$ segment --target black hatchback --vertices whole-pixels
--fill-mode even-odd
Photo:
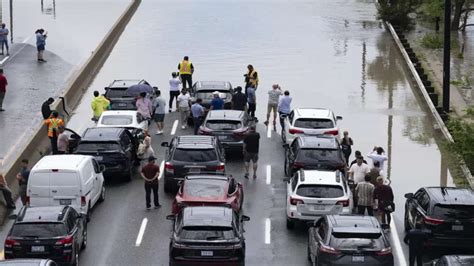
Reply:
[[[329,135],[319,135],[309,136],[305,135],[303,136],[299,136],[293,140],[292,144],[284,144],[285,150],[285,159],[284,170],[287,177],[291,177],[294,173],[300,169],[313,170],[330,170],[332,171],[339,170],[345,174],[346,172],[346,163],[337,137]]]
[[[415,194],[411,193],[404,194],[406,198],[405,209],[405,215],[404,222],[406,232],[418,225],[424,230],[431,232],[427,237],[426,246],[435,246],[474,249],[473,243],[474,241],[474,192],[470,189],[450,187],[422,187]]]
[[[191,99],[193,103],[199,98],[203,99],[201,105],[207,109],[210,109],[211,102],[214,97],[213,93],[216,91],[220,93],[220,97],[224,102],[224,109],[231,109],[231,101],[234,91],[230,82],[224,81],[197,81],[193,86],[190,92],[192,99]]]
[[[26,258],[48,258],[58,262],[65,263],[71,265],[78,265],[80,250],[85,248],[87,244],[87,227],[86,218],[78,213],[71,206],[52,206],[50,207],[23,207],[17,216],[12,216],[15,220],[8,234],[4,244],[5,259]]]
[[[158,89],[157,87],[152,87],[147,81],[143,80],[114,80],[109,86],[105,87],[105,96],[110,102],[110,110],[136,110],[136,100],[140,92],[146,92],[148,97],[153,100]],[[141,86],[146,89],[136,90],[128,90],[132,86],[137,86]]]
[[[170,239],[169,252],[169,265],[200,265],[206,263],[210,263],[213,265],[245,265],[245,240],[244,235],[243,222],[251,220],[245,215],[240,216],[229,207],[205,206],[197,207],[185,207],[181,212],[176,215],[168,215],[167,219],[174,221],[172,235]]]
[[[390,266],[394,265],[394,260],[389,240],[375,217],[369,216],[326,215],[322,217],[309,227],[307,255],[313,265],[385,265]]]
[[[179,136],[175,137],[169,142],[164,142],[160,145],[168,148],[164,168],[164,190],[167,192],[175,192],[179,189],[178,181],[183,179],[186,175],[191,174],[211,173],[224,174],[225,172],[225,153],[223,147],[218,139],[212,136],[203,136],[190,135],[186,136]]]

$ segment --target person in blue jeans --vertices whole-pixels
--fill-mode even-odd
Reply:
[[[203,106],[201,105],[202,101],[202,99],[200,98],[198,98],[195,103],[191,106],[191,112],[193,117],[194,127],[194,134],[197,135],[198,133],[199,127],[201,126],[203,119],[205,111]]]
[[[43,29],[39,29],[35,31],[36,38],[37,54],[37,60],[40,62],[46,62],[46,60],[44,60],[43,55],[45,48],[45,41],[47,37],[47,32]]]
[[[5,23],[3,23],[1,24],[0,33],[0,37],[1,51],[0,55],[4,55],[4,46],[6,49],[6,53],[7,57],[9,54],[8,37],[9,31],[6,27]]]
[[[291,106],[292,98],[288,90],[287,89],[284,93],[284,95],[279,98],[279,100],[277,110],[280,116],[280,123],[283,130],[284,127],[284,120],[287,115],[290,114],[291,110]]]

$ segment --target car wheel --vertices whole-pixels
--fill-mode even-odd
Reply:
[[[85,226],[83,234],[83,240],[81,246],[81,250],[84,250],[87,246],[87,229]]]
[[[286,223],[287,230],[288,229],[293,229],[295,225],[295,222],[289,218],[287,218]]]
[[[284,129],[282,129],[281,133],[281,137],[283,144],[286,144],[287,138],[286,137],[286,133]]]
[[[105,187],[106,186],[102,185],[101,192],[100,196],[98,200],[99,202],[103,202],[105,199]]]
[[[124,176],[124,180],[128,182],[132,180],[133,173],[132,170],[132,166],[130,165],[128,170]]]

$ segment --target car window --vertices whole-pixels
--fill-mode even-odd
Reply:
[[[108,116],[103,116],[101,120],[101,124],[106,125],[129,125],[133,123],[133,116],[131,115],[106,115]]]
[[[214,97],[213,92],[216,90],[207,91],[203,91],[201,90],[197,92],[195,97],[198,98],[200,98],[204,100],[212,100]],[[221,90],[219,95],[222,100],[230,99],[232,98],[232,94],[229,92],[223,92]]]
[[[237,189],[237,183],[234,178],[230,178],[229,181],[229,185],[228,194],[230,195],[234,193]]]
[[[429,200],[430,202],[429,196],[425,193],[423,193],[421,197],[421,200],[419,202],[420,206],[425,210],[425,212],[428,210],[429,206]]]
[[[298,153],[299,145],[299,144],[297,140],[294,140],[291,145],[291,153],[292,151],[293,155],[296,155]]]
[[[472,205],[448,205],[436,204],[431,215],[432,216],[436,218],[445,219],[473,219],[474,217],[474,206]]]
[[[100,167],[98,163],[95,159],[92,159],[92,162],[95,173],[100,173]]]
[[[375,233],[363,233],[352,231],[354,232],[334,232],[334,230],[331,234],[330,246],[339,249],[351,250],[370,249],[380,249],[385,248],[385,244],[383,239],[383,235],[379,232]]]
[[[326,237],[326,231],[325,233],[326,226],[327,225],[323,222],[318,229],[318,233],[322,241],[324,241]]]
[[[201,162],[216,161],[217,159],[217,155],[215,150],[213,149],[183,149],[177,148],[174,153],[173,158],[173,159],[177,161],[192,162]]]
[[[344,196],[344,192],[342,187],[341,186],[333,185],[332,186],[326,185],[300,185],[297,189],[296,194],[303,197],[320,198],[338,198]]]
[[[11,235],[15,237],[32,237],[45,238],[62,236],[67,234],[67,230],[66,226],[62,223],[21,223],[15,224],[12,228]]]
[[[235,231],[232,227],[210,226],[184,226],[179,233],[179,237],[182,239],[193,240],[209,240],[207,241],[215,240],[219,240],[232,239],[236,237]]]
[[[133,97],[128,94],[126,89],[107,89],[105,95],[108,98],[126,98]]]
[[[212,130],[234,130],[238,129],[242,127],[242,123],[240,121],[230,120],[208,120],[205,125],[208,128]]]
[[[125,149],[128,148],[131,142],[131,140],[127,134],[123,134],[120,141],[121,141],[121,144]]]
[[[143,115],[141,113],[137,112],[136,115],[137,122],[140,123],[144,120]]]
[[[290,125],[291,124],[293,124],[294,112],[295,111],[291,111],[288,117]]]
[[[76,219],[77,220],[75,216],[70,213],[67,218],[67,221],[66,221],[68,232],[71,232],[74,228],[76,223]]]
[[[292,177],[291,182],[292,191],[295,191],[298,181],[298,174],[296,174]]]
[[[300,162],[312,164],[311,163],[321,162],[338,161],[341,159],[339,155],[339,150],[333,149],[301,149],[298,155],[298,156],[297,160]]]
[[[225,194],[225,186],[227,182],[222,180],[204,179],[194,179],[192,180],[187,180],[184,185],[184,194],[186,197],[190,197],[211,198],[220,197]]]
[[[95,152],[106,151],[110,152],[115,151],[119,151],[121,150],[121,146],[116,142],[80,142],[78,146],[76,151],[77,153],[86,152]]]
[[[312,129],[318,129],[333,128],[334,124],[332,120],[328,119],[324,119],[306,118],[298,118],[294,123],[294,127]]]

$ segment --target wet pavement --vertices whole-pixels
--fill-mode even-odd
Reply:
[[[363,154],[369,153],[375,145],[384,147],[390,159],[385,169],[396,196],[396,206],[390,238],[393,246],[396,265],[406,265],[407,249],[402,242],[404,194],[428,185],[453,185],[448,169],[442,167],[440,154],[430,114],[421,107],[422,101],[412,86],[409,75],[391,37],[376,18],[375,1],[360,0],[284,1],[219,1],[215,0],[195,1],[188,0],[172,1],[144,0],[67,127],[81,132],[90,125],[90,103],[92,91],[108,85],[113,79],[144,78],[168,95],[167,83],[171,72],[176,70],[177,63],[185,55],[189,55],[195,67],[194,80],[229,80],[234,86],[243,85],[243,76],[247,64],[253,64],[260,76],[260,84],[257,93],[257,115],[262,122],[266,113],[267,91],[273,83],[279,83],[283,89],[289,89],[293,98],[293,107],[328,107],[344,118],[340,125],[342,130],[349,130],[355,144],[352,150],[361,150]],[[164,196],[160,187],[162,209],[145,212],[143,185],[137,174],[132,182],[107,186],[107,200],[95,210],[88,226],[89,234],[88,249],[81,254],[81,265],[167,265],[170,224],[164,217],[170,212],[171,196]],[[285,185],[283,181],[283,152],[279,135],[274,133],[268,138],[266,129],[261,122],[257,127],[262,136],[258,179],[248,181],[243,179],[243,163],[238,160],[229,160],[226,170],[244,184],[245,195],[244,212],[252,218],[246,225],[247,249],[247,265],[306,265],[306,232],[303,227],[289,232],[285,227]],[[177,118],[177,113],[167,115],[165,136],[153,137],[154,152],[162,161],[165,150],[159,146],[161,141],[170,139],[171,126]],[[136,241],[141,222],[145,217],[149,221],[141,244],[137,246]],[[265,238],[266,220],[270,220],[270,239]],[[270,180],[267,184],[267,164],[271,169]],[[177,135],[192,133],[178,129]]]

